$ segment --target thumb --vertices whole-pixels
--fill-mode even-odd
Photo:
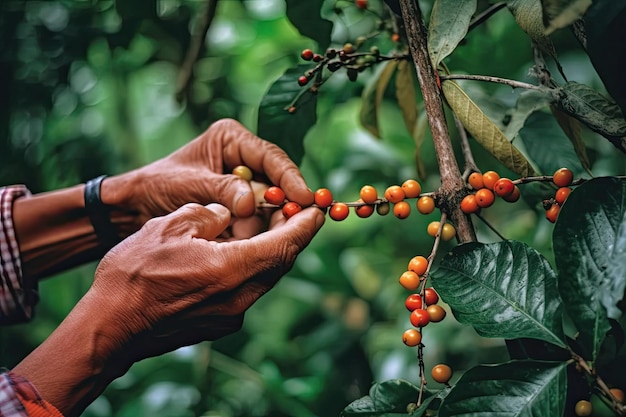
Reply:
[[[254,214],[256,207],[254,194],[249,182],[235,175],[225,174],[223,175],[217,175],[204,183],[204,186],[208,188],[208,195],[212,196],[212,201],[217,202],[226,207],[237,217],[249,217]]]

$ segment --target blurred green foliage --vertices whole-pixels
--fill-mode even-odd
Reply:
[[[0,183],[24,183],[35,193],[82,182],[103,173],[119,173],[162,157],[192,139],[213,121],[232,116],[254,131],[260,100],[273,82],[288,68],[297,65],[302,48],[318,48],[314,41],[299,34],[286,17],[284,0],[221,0],[193,73],[186,100],[178,102],[175,97],[179,71],[205,3],[199,0],[81,0],[31,1],[3,0],[0,5]],[[120,416],[198,416],[215,417],[272,416],[325,417],[338,415],[346,404],[366,394],[372,381],[400,378],[418,382],[416,354],[401,343],[401,333],[409,325],[404,303],[405,293],[396,281],[411,256],[430,253],[432,242],[424,230],[439,215],[419,216],[415,212],[404,222],[391,216],[362,219],[352,216],[340,224],[329,221],[282,282],[248,311],[242,331],[218,341],[190,347],[136,364],[126,375],[115,381],[83,415],[93,417]],[[361,92],[374,71],[367,71],[354,83],[339,73],[320,91],[316,125],[307,133],[301,168],[311,188],[329,187],[338,200],[354,201],[362,184],[374,184],[379,190],[416,176],[414,145],[395,106],[383,103],[380,119],[382,141],[375,139],[358,124]],[[527,80],[533,55],[527,38],[508,13],[499,13],[470,33],[446,64],[467,72]],[[96,265],[86,265],[40,283],[41,300],[34,322],[0,330],[0,365],[11,367],[46,338],[88,288]],[[501,362],[508,357],[502,340],[481,339],[469,327],[461,326],[451,316],[442,323],[427,329],[426,363],[447,362],[459,373],[479,363]],[[507,238],[528,242],[551,260],[550,228],[536,204],[519,203],[489,210],[483,216]],[[323,16],[333,20],[332,44],[339,45],[375,28],[376,20],[371,14],[358,13],[350,1],[324,1]],[[561,31],[554,36],[567,76],[601,90],[602,86],[590,64],[568,33]],[[586,131],[586,139],[595,175],[624,173],[624,164],[608,142]],[[481,84],[468,87],[473,99],[496,115],[518,95],[509,88]],[[420,154],[427,176],[421,179],[424,191],[435,190],[439,184],[436,161],[428,132]],[[525,143],[533,138],[564,140],[563,134],[536,117],[521,136]],[[477,145],[473,148],[479,167],[508,172]],[[482,242],[499,240],[483,223],[476,224]],[[390,49],[390,39],[376,38],[368,42]],[[504,209],[508,216],[495,216]]]

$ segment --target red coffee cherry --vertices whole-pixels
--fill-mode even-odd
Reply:
[[[405,301],[405,307],[411,312],[417,309],[418,309],[422,308],[423,304],[422,298],[421,295],[416,293],[417,294],[412,294],[407,297]]]
[[[301,53],[301,58],[304,60],[308,61],[312,60],[314,56],[314,52],[310,49],[304,49]]]
[[[276,186],[271,186],[265,191],[264,196],[265,201],[270,204],[278,205],[282,205],[285,199],[285,194],[282,189]]]
[[[553,175],[553,183],[559,187],[567,187],[572,183],[573,179],[573,172],[566,168],[559,168]]]
[[[410,315],[410,321],[413,326],[418,327],[423,327],[427,325],[430,321],[430,319],[428,311],[424,309],[415,309]]]
[[[319,208],[324,209],[328,207],[332,204],[333,200],[333,196],[330,190],[326,188],[319,188],[314,194],[314,202]]]
[[[309,81],[307,77],[305,76],[300,76],[298,79],[298,83],[301,87],[302,86],[306,85]]]
[[[476,202],[479,207],[484,208],[491,206],[494,203],[495,199],[494,193],[490,189],[486,188],[483,188],[475,192],[477,193],[475,195]]]
[[[480,209],[476,201],[476,198],[474,194],[470,194],[466,196],[465,196],[461,202],[460,206],[462,211],[467,214],[477,213]]]
[[[555,195],[555,199],[558,204],[561,205],[563,204],[569,195],[571,191],[571,188],[567,187],[562,187],[557,190],[557,191]]]
[[[515,184],[510,179],[506,178],[501,178],[495,182],[493,190],[495,194],[501,197],[505,197],[511,195],[515,188]]]
[[[558,204],[554,204],[547,210],[546,211],[546,217],[550,222],[555,223],[557,219],[560,210],[560,206]]]
[[[424,297],[427,305],[431,305],[436,304],[438,303],[439,299],[438,293],[436,292],[434,288],[426,288],[425,291]]]
[[[516,184],[513,191],[510,195],[502,197],[505,201],[512,203],[513,203],[519,200],[520,196],[521,196],[519,188],[518,188]]]
[[[302,210],[302,208],[298,203],[294,202],[288,202],[283,205],[282,210],[283,216],[287,218],[291,217]]]
[[[357,216],[361,218],[365,218],[370,217],[373,213],[375,209],[375,206],[370,204],[363,204],[365,205],[355,206],[355,212]],[[362,199],[359,199],[359,202],[362,202]]]
[[[347,218],[349,214],[349,207],[344,203],[339,202],[332,205],[329,210],[329,215],[333,220],[337,221],[341,221]]]

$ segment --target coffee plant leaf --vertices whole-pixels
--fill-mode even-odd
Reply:
[[[450,306],[455,317],[459,322],[472,325],[480,336],[510,339],[524,337],[542,340],[560,347],[566,347],[562,324],[562,303],[557,291],[556,275],[546,259],[534,249],[520,242],[514,241],[503,241],[489,244],[470,243],[459,246],[454,249],[443,258],[439,266],[431,275],[433,285],[446,303]]]
[[[535,171],[526,158],[506,137],[502,132],[482,111],[471,99],[455,81],[445,80],[442,84],[442,88],[447,102],[468,132],[490,153],[502,163],[507,168],[521,176],[530,176],[535,174]]]
[[[567,384],[567,362],[517,361],[513,361],[497,365],[477,366],[464,373],[444,399],[438,412],[438,417],[467,417],[479,415],[483,417],[532,417],[563,416],[565,407]]]
[[[447,388],[442,389],[434,394],[423,399],[421,406],[411,413],[409,417],[419,417],[431,415],[425,413],[430,410],[435,410],[439,408],[443,399],[447,396],[451,389],[450,387],[445,387]]]
[[[379,111],[387,87],[398,66],[398,61],[392,60],[385,63],[382,70],[372,80],[363,91],[362,96],[362,103],[359,115],[359,119],[362,126],[377,138],[381,138],[378,119]]]
[[[476,10],[477,4],[477,0],[435,0],[430,17],[429,25],[428,44],[428,49],[433,67],[436,68],[445,58],[451,54],[467,33],[471,18]]]
[[[513,15],[518,25],[543,51],[547,53],[556,61],[557,59],[557,54],[553,43],[549,36],[545,33],[545,27],[544,25],[541,0],[508,0],[507,7]]]
[[[259,136],[280,146],[296,164],[300,163],[304,154],[304,138],[310,127],[314,125],[317,119],[316,111],[317,95],[306,91],[299,98],[295,104],[296,112],[290,113],[288,109],[295,97],[302,93],[302,89],[307,87],[300,87],[297,80],[306,71],[311,67],[307,65],[300,65],[286,71],[269,89],[261,101],[258,114],[258,127],[257,132]]]
[[[549,89],[542,89],[540,90],[528,90],[524,91],[518,96],[515,107],[508,111],[507,112],[508,122],[503,130],[504,135],[511,141],[515,139],[519,132],[524,126],[527,119],[532,113],[549,105],[549,103],[554,99]]]
[[[550,104],[550,109],[555,119],[572,144],[576,154],[582,166],[587,172],[591,172],[591,167],[585,144],[582,135],[582,127],[579,121],[565,113],[555,106]]]
[[[286,0],[286,16],[294,26],[301,34],[315,40],[321,50],[325,50],[331,42],[331,34],[333,25],[330,21],[322,18],[320,13],[324,0],[309,0],[305,1],[295,0]]]
[[[414,82],[414,78],[415,71],[413,65],[405,60],[398,62],[398,68],[396,76],[396,98],[406,126],[409,133],[412,135],[417,123],[418,115]]]
[[[594,0],[584,17],[584,33],[586,44],[586,50],[593,65],[601,79],[607,91],[620,107],[624,115],[626,115],[626,84],[623,80],[623,64],[626,60],[626,50],[623,46],[623,41],[626,35],[626,2],[611,0]]]
[[[562,167],[568,167],[574,171],[579,171],[580,164],[574,148],[563,132],[555,118],[546,112],[536,111],[528,117],[523,128],[519,131],[519,137],[522,141],[529,157],[540,173],[547,175],[551,175],[558,169]],[[542,194],[537,195],[531,191],[532,197],[539,201],[553,196],[554,190],[553,185],[544,183],[539,188],[537,183],[531,183],[524,186],[525,193],[529,187],[534,188]]]
[[[572,81],[566,83],[558,89],[556,105],[563,111],[580,121],[592,130],[604,136],[609,137],[618,138],[626,136],[626,121],[618,105],[595,90],[585,85]]]
[[[351,403],[342,411],[341,416],[346,417],[358,416],[359,417],[395,417],[407,415],[406,406],[411,402],[415,402],[419,392],[419,388],[407,381],[395,379],[373,384],[368,395],[356,400]],[[426,399],[433,394],[425,390],[424,394]]]
[[[546,26],[545,33],[549,34],[558,29],[566,27],[580,19],[584,16],[587,10],[592,5],[592,0],[541,0],[543,14],[542,12],[545,28]]]
[[[582,347],[587,358],[593,360],[598,356],[602,342],[610,328],[609,318],[618,319],[622,311],[616,306],[623,298],[626,285],[626,273],[624,269],[626,262],[626,181],[610,177],[591,179],[572,191],[560,211],[553,233],[553,240],[555,260],[558,272],[558,288],[565,305],[566,310],[579,331],[578,342]]]

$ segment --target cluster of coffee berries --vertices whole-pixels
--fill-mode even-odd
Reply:
[[[477,213],[480,209],[490,207],[495,201],[496,195],[508,202],[516,202],[520,197],[520,191],[516,184],[509,178],[501,178],[497,172],[493,171],[488,171],[484,173],[474,172],[468,177],[468,183],[474,191],[463,198],[461,202],[461,209],[465,214]]]
[[[558,187],[554,197],[548,200],[544,200],[543,204],[545,211],[546,209],[545,215],[548,220],[553,223],[556,222],[560,209],[571,192],[570,184],[571,185],[573,181],[573,175],[572,171],[566,168],[561,168],[553,173],[552,179],[553,183]]]

